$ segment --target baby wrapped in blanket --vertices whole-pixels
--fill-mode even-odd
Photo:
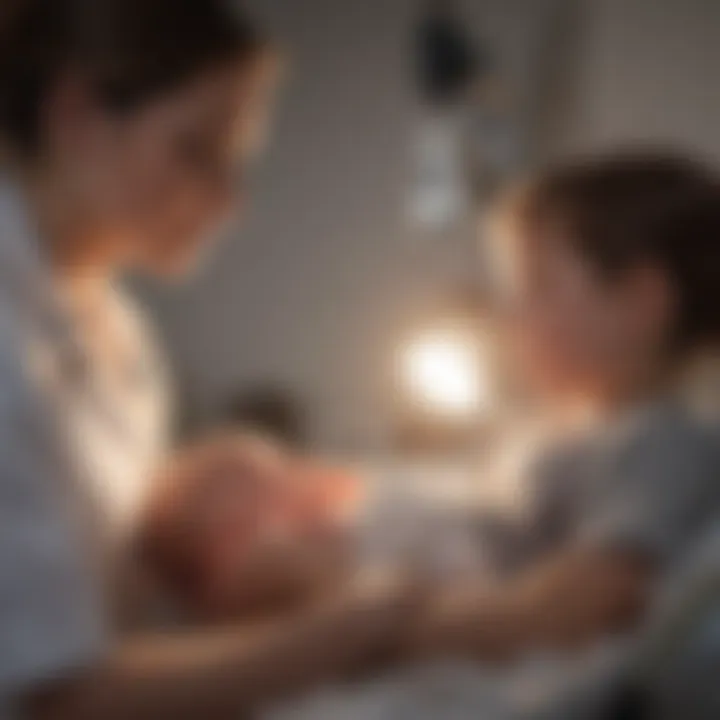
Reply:
[[[183,615],[191,621],[207,622],[273,616],[294,611],[311,602],[344,576],[350,559],[349,520],[360,488],[352,475],[303,458],[257,435],[222,434],[180,455],[165,469],[146,509],[140,535],[140,556],[146,567],[177,602]]]

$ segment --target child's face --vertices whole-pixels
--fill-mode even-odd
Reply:
[[[605,277],[573,247],[572,242],[560,232],[546,232],[543,236],[515,238],[513,246],[513,311],[511,315],[511,337],[521,371],[535,390],[552,397],[606,399],[618,394],[633,393],[633,384],[644,382],[656,370],[672,312],[672,301],[665,276],[651,267],[637,266],[612,279]]]

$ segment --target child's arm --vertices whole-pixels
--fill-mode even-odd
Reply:
[[[579,517],[576,541],[512,583],[490,590],[483,588],[459,592],[447,592],[436,598],[414,631],[407,648],[408,655],[463,654],[484,659],[511,657],[528,649],[577,646],[633,625],[641,616],[660,573],[691,547],[696,534],[711,523],[717,511],[717,450],[715,438],[682,413],[672,410],[653,415],[621,438],[617,445],[609,448],[602,466],[613,473],[602,479],[607,490],[596,495],[590,517]]]
[[[441,656],[465,656],[486,661],[504,661],[535,648],[556,649],[582,646],[600,637],[632,626],[643,611],[652,584],[653,570],[643,559],[628,554],[591,552],[568,553],[541,566],[514,582],[494,588],[474,587],[445,591],[436,595],[428,604],[411,631],[403,652],[405,659]]]

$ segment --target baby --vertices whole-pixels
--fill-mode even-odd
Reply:
[[[178,456],[164,472],[147,508],[141,536],[141,552],[144,563],[193,620],[216,621],[274,615],[300,610],[351,572],[351,536],[347,528],[359,498],[359,482],[350,474],[317,464],[259,437],[227,433]]]

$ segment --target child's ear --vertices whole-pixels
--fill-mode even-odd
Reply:
[[[660,343],[671,333],[676,321],[678,309],[678,300],[677,293],[666,271],[656,265],[648,263],[640,265],[632,271],[628,279],[628,289],[630,293],[628,309],[634,319],[635,329],[638,334],[652,344]]]

